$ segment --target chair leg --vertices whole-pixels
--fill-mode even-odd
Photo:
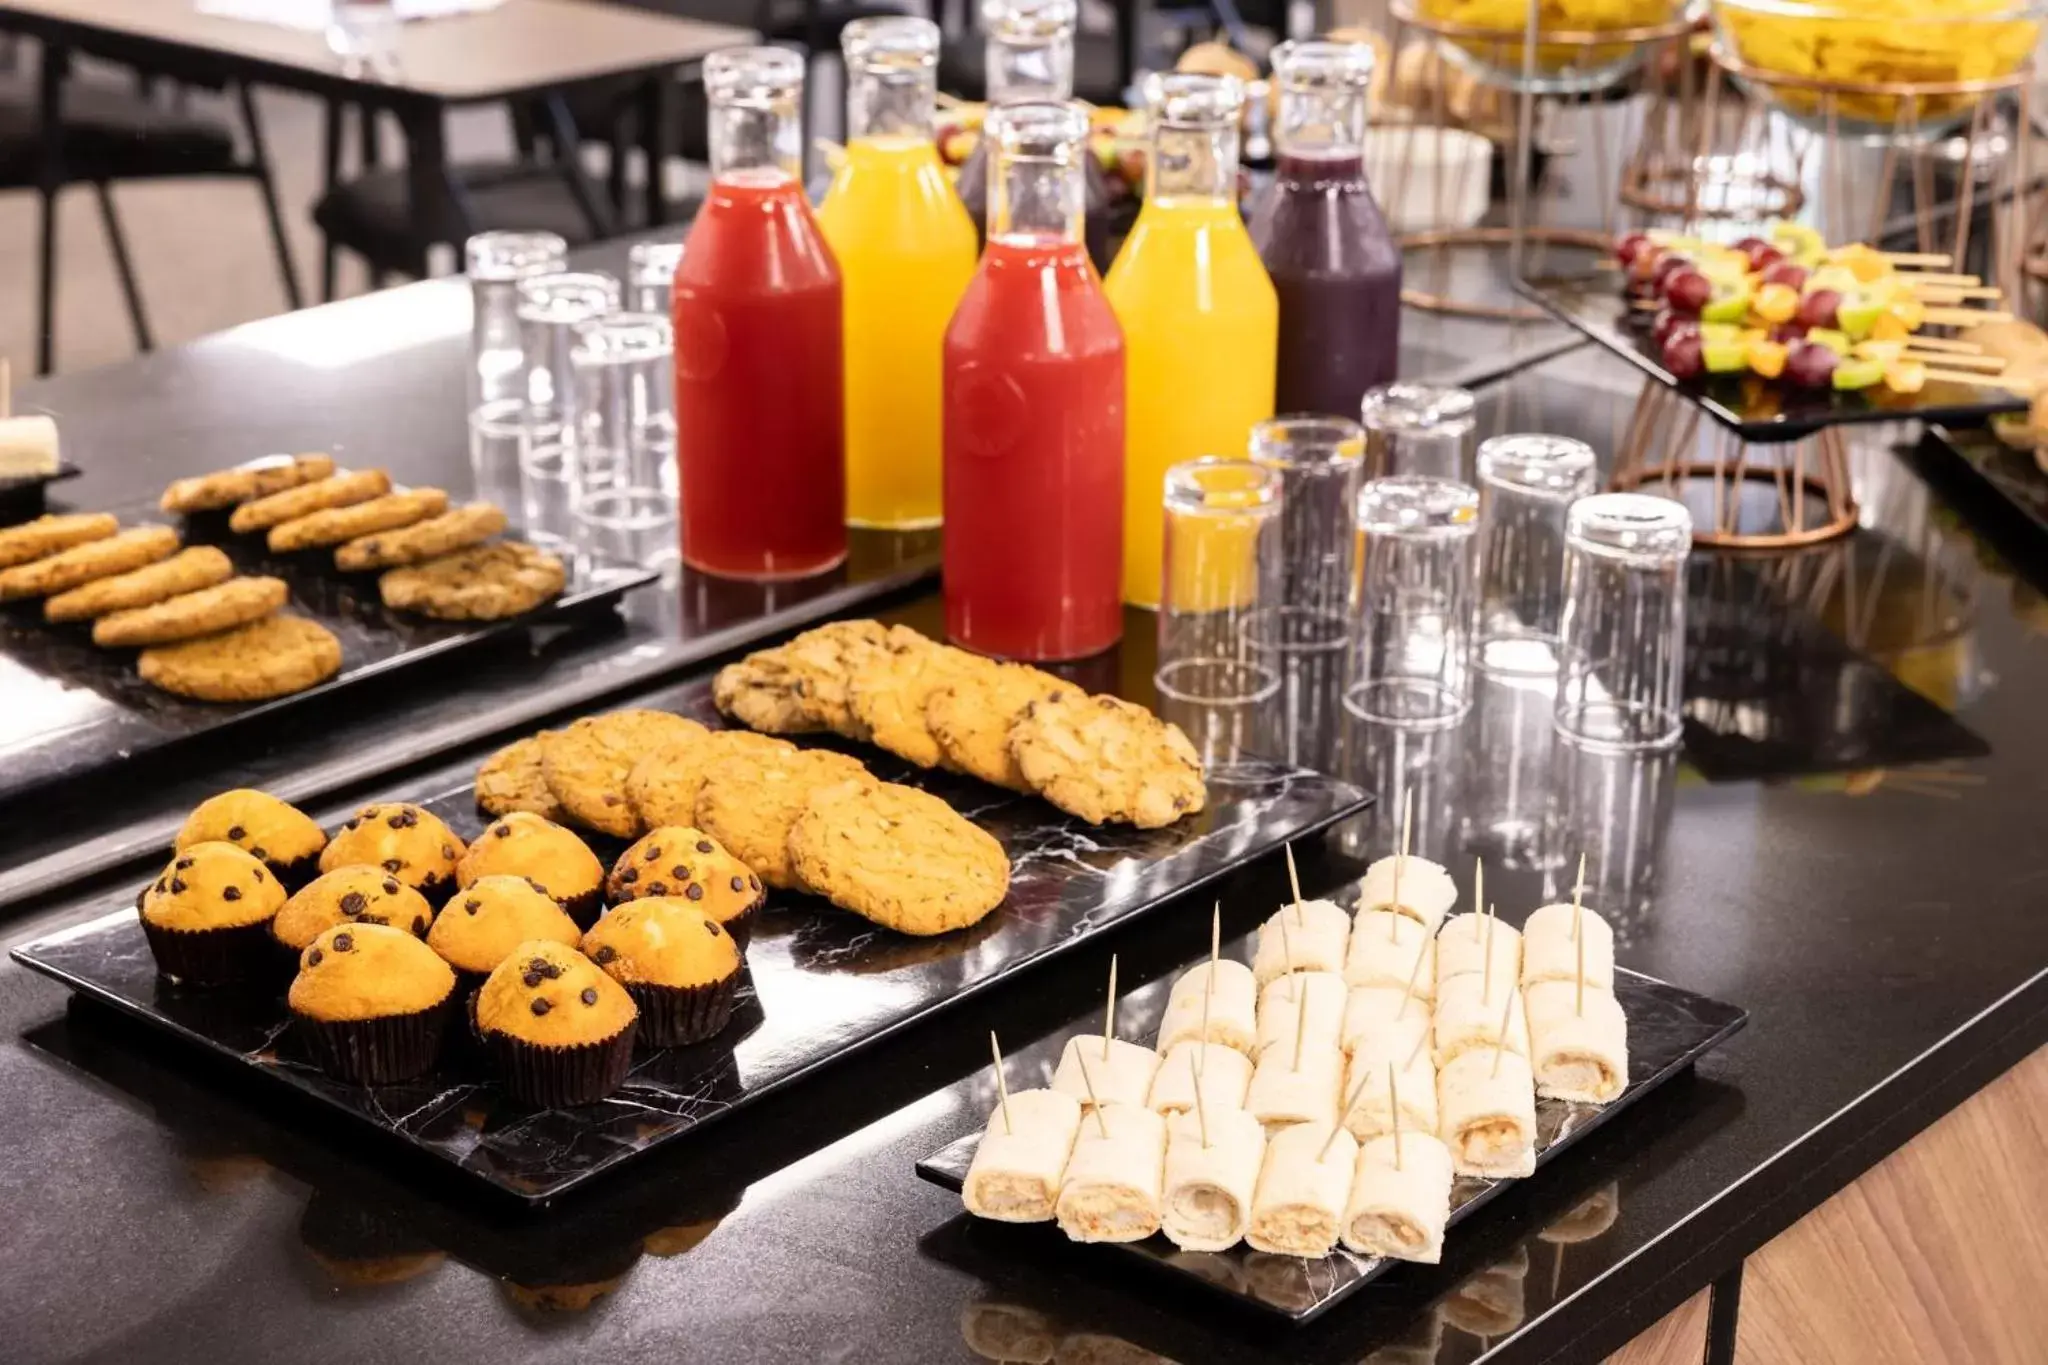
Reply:
[[[594,187],[583,168],[579,154],[580,142],[578,132],[566,102],[560,94],[551,94],[544,98],[544,108],[549,120],[551,135],[558,148],[558,167],[594,241],[605,240],[614,234],[614,219],[601,205]]]
[[[330,99],[325,102],[323,116],[323,197],[333,192],[339,181],[347,107],[338,100]],[[338,277],[339,248],[330,235],[322,228],[321,298],[323,302],[332,302],[336,297]]]
[[[304,303],[276,192],[275,182],[259,117],[249,85],[244,82],[237,85],[240,110],[250,142],[256,183],[262,200],[288,307],[293,310],[302,308]]]
[[[138,349],[145,352],[153,350],[153,340],[147,321],[137,280],[123,230],[107,182],[95,181],[93,186],[104,228],[128,310]]]
[[[49,375],[54,367],[54,325],[57,260],[57,186],[39,186],[39,226],[37,284],[37,375]]]

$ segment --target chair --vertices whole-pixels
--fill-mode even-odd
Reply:
[[[186,110],[152,73],[141,72],[132,89],[72,79],[70,53],[47,45],[42,52],[35,100],[0,99],[0,189],[35,189],[40,199],[37,287],[38,374],[53,368],[58,241],[55,213],[58,195],[68,186],[92,185],[139,350],[151,350],[153,341],[126,237],[110,188],[115,182],[194,177],[231,177],[253,179],[261,196],[287,302],[292,309],[301,306],[300,291],[280,211],[260,120],[247,85],[232,85],[250,154],[247,160],[238,155],[232,131],[218,120]]]

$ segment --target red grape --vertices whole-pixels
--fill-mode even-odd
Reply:
[[[1783,253],[1777,248],[1769,243],[1751,239],[1746,239],[1750,244],[1743,247],[1748,259],[1749,269],[1753,272],[1760,272],[1783,259]]]
[[[1650,272],[1650,277],[1656,287],[1660,290],[1669,276],[1679,270],[1689,268],[1692,263],[1690,258],[1681,253],[1667,251],[1658,256]]]
[[[1652,245],[1650,238],[1644,233],[1632,233],[1621,238],[1616,248],[1616,256],[1624,267],[1632,265],[1638,254],[1646,247]]]
[[[1803,339],[1808,329],[1795,320],[1775,325],[1769,330],[1769,340],[1783,344],[1788,344]]]
[[[1667,344],[1672,336],[1683,333],[1689,333],[1696,336],[1699,332],[1698,320],[1667,308],[1656,313],[1653,329],[1653,335],[1660,346]]]
[[[1794,384],[1810,388],[1824,388],[1830,386],[1838,358],[1830,348],[1812,343],[1800,342],[1793,345],[1787,360],[1785,374]]]
[[[1787,285],[1798,290],[1803,290],[1809,273],[1806,268],[1788,260],[1781,259],[1766,267],[1762,273],[1761,282],[1767,284],[1775,283]]]
[[[1752,235],[1739,239],[1733,244],[1734,249],[1749,253],[1760,247],[1767,247],[1772,244],[1766,239]]]
[[[1694,269],[1686,268],[1674,272],[1664,280],[1663,289],[1665,300],[1675,310],[1686,313],[1697,313],[1711,299],[1713,292],[1712,284],[1705,275]]]
[[[1663,364],[1673,377],[1683,380],[1698,376],[1704,369],[1703,345],[1697,329],[1675,333],[1664,345],[1661,353]]]
[[[1835,290],[1821,289],[1806,295],[1802,300],[1796,320],[1808,328],[1834,328],[1837,322],[1837,312],[1842,296]]]

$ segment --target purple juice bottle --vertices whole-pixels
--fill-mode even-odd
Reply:
[[[1283,43],[1273,54],[1273,76],[1281,96],[1274,135],[1278,150],[1277,178],[1251,216],[1250,231],[1280,299],[1276,412],[1357,416],[1365,392],[1397,377],[1402,258],[1364,174],[1363,147],[1374,52],[1364,43],[1305,41]]]

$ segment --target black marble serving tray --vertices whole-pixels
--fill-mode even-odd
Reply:
[[[0,478],[0,526],[9,526],[43,515],[46,505],[46,495],[49,485],[81,476],[82,468],[68,461],[61,461],[52,473]]]
[[[1244,1245],[1222,1253],[1183,1253],[1158,1233],[1142,1242],[1096,1246],[1069,1244],[1053,1224],[1014,1226],[976,1223],[992,1232],[1031,1240],[1033,1253],[1073,1251],[1076,1266],[1131,1269],[1152,1275],[1154,1283],[1179,1288],[1190,1286],[1298,1325],[1308,1323],[1397,1266],[1399,1261],[1357,1255],[1341,1248],[1316,1261],[1257,1252]],[[1603,1107],[1538,1098],[1537,1176],[1558,1155],[1694,1063],[1745,1025],[1747,1011],[1624,969],[1616,969],[1616,993],[1629,1019],[1629,1083],[1620,1098]],[[925,1180],[956,1192],[961,1189],[981,1136],[972,1132],[915,1165]],[[1513,1182],[1459,1176],[1453,1187],[1448,1225],[1452,1230]],[[1132,1027],[1119,1028],[1124,1037],[1150,1037],[1172,978],[1146,989],[1156,1000],[1132,998]],[[1028,1074],[1030,1056],[1019,1056],[1009,1079],[1013,1089],[1042,1083]],[[1096,1025],[1083,1018],[1070,1031],[1083,1033]],[[1446,1256],[1452,1255],[1454,1235],[1447,1232]],[[1052,1057],[1064,1043],[1064,1033],[1052,1045]]]
[[[1834,425],[1898,420],[1967,421],[2028,409],[2028,399],[1996,389],[1936,381],[1917,394],[1897,394],[1879,387],[1858,391],[1813,390],[1745,375],[1705,376],[1680,381],[1663,366],[1651,329],[1654,313],[1632,308],[1617,270],[1610,268],[1566,276],[1549,276],[1518,282],[1518,290],[1562,321],[1697,404],[1709,416],[1751,443],[1787,442]]]
[[[625,1087],[603,1104],[537,1113],[511,1103],[468,1052],[451,1047],[440,1069],[417,1082],[371,1089],[340,1084],[307,1064],[296,1048],[275,995],[183,990],[161,981],[131,906],[13,950],[14,959],[86,995],[198,1045],[530,1204],[544,1203],[605,1171],[1043,959],[1072,949],[1111,923],[1147,911],[1363,808],[1370,799],[1358,788],[1306,769],[1252,764],[1210,782],[1209,808],[1162,831],[1089,827],[1034,799],[947,774],[927,774],[863,749],[876,775],[924,787],[947,800],[1001,840],[1012,859],[1012,887],[1005,905],[975,927],[928,940],[900,936],[805,896],[773,900],[753,931],[738,1012],[729,1030],[703,1045],[641,1054]],[[424,803],[469,838],[483,827],[466,787],[386,792],[379,799]],[[698,683],[674,708],[710,719],[708,683]],[[618,845],[596,848],[609,861]]]
[[[0,605],[0,692],[9,702],[0,712],[0,804],[11,803],[47,785],[72,780],[174,745],[187,744],[289,709],[333,704],[339,695],[369,681],[442,660],[452,653],[526,631],[533,626],[602,611],[628,590],[657,580],[658,572],[636,566],[564,556],[570,572],[563,594],[533,612],[497,622],[447,622],[385,608],[379,599],[376,574],[347,575],[335,570],[331,550],[272,556],[261,535],[239,536],[227,531],[225,514],[187,518],[180,522],[147,505],[114,510],[125,525],[178,524],[188,545],[215,544],[230,555],[238,573],[277,576],[290,586],[288,610],[327,626],[343,646],[343,667],[335,677],[318,686],[274,700],[243,704],[206,703],[173,696],[143,681],[136,668],[137,650],[105,650],[91,643],[89,622],[56,626],[43,621],[41,599]]]

